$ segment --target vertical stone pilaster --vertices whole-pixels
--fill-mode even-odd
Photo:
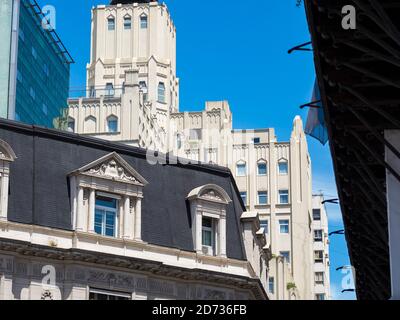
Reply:
[[[141,241],[142,240],[141,229],[141,202],[142,200],[139,196],[136,201],[135,212],[135,220],[134,229],[135,227],[134,236],[135,240]]]
[[[123,237],[126,239],[132,239],[132,219],[130,219],[131,215],[130,210],[130,200],[129,196],[125,196],[123,202],[124,200],[123,218],[124,228],[123,233]]]
[[[95,232],[94,226],[95,214],[95,191],[94,189],[90,189],[89,202],[89,211],[88,232],[93,233]]]

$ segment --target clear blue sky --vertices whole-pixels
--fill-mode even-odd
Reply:
[[[181,81],[180,94],[180,110],[202,110],[205,100],[228,100],[234,115],[234,127],[239,129],[274,127],[280,141],[289,140],[293,118],[299,114],[305,123],[306,110],[300,110],[298,106],[310,101],[315,75],[312,53],[306,52],[298,52],[288,56],[287,49],[310,40],[304,9],[296,7],[296,0],[242,1],[235,0],[225,1],[206,0],[200,1],[166,0],[177,29],[177,74]],[[44,5],[49,4],[54,5],[57,11],[57,31],[76,62],[71,68],[71,87],[85,87],[86,64],[89,60],[90,46],[90,8],[98,4],[106,4],[108,0],[39,0],[39,4]],[[328,145],[324,147],[309,137],[309,147],[313,165],[313,188],[315,193],[321,191],[329,197],[336,197],[336,189]],[[331,272],[333,297],[337,299],[354,299],[354,295],[350,293],[340,294],[343,274],[334,270],[338,267],[349,264],[346,244],[343,236],[332,236],[331,241]],[[343,228],[339,205],[328,205],[328,212],[331,231]]]

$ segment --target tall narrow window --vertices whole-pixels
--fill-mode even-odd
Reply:
[[[215,243],[214,237],[214,233],[213,218],[203,217],[202,220],[202,246],[206,248],[209,254],[213,254],[214,250],[214,241]]]
[[[109,97],[113,97],[114,95],[114,88],[112,83],[107,83],[106,86],[105,92],[105,96]]]
[[[283,234],[289,234],[289,220],[279,220],[280,233]]]
[[[115,29],[115,18],[113,17],[109,17],[108,20],[108,30],[110,31],[114,31]]]
[[[267,205],[268,203],[268,192],[264,191],[259,191],[258,194],[258,204],[261,205]]]
[[[75,120],[72,118],[68,118],[67,129],[67,131],[71,132],[75,132]]]
[[[246,176],[246,164],[244,163],[238,163],[236,167],[236,175],[239,176]]]
[[[165,103],[165,84],[162,82],[161,81],[158,85],[158,102]]]
[[[318,285],[323,285],[324,283],[324,273],[322,272],[315,272],[315,284]]]
[[[259,176],[263,176],[267,175],[267,164],[264,162],[259,162],[257,165],[257,173]]]
[[[142,15],[140,18],[140,25],[141,29],[147,29],[148,27],[148,17],[146,15]]]
[[[260,227],[264,229],[264,234],[268,234],[269,232],[269,221],[267,220],[260,220]]]
[[[244,204],[247,205],[247,193],[245,190],[244,192],[240,192],[240,195]]]
[[[323,263],[323,251],[319,250],[315,250],[317,251],[314,251],[314,262],[317,263]]]
[[[274,277],[269,277],[268,282],[269,293],[274,294],[275,288]]]
[[[95,232],[100,235],[112,237],[116,237],[116,230],[117,208],[117,200],[115,199],[99,196],[96,197],[95,220],[94,224],[95,228]]]
[[[325,294],[316,294],[315,299],[320,301],[325,300]]]
[[[140,81],[139,83],[139,87],[140,89],[143,93],[143,98],[144,102],[147,102],[148,98],[148,93],[146,81]]]
[[[313,220],[316,221],[320,221],[321,219],[321,210],[319,209],[313,209]]]
[[[314,241],[317,242],[322,242],[323,240],[323,234],[322,230],[314,230]]]
[[[131,18],[130,16],[126,16],[125,18],[124,16],[124,29],[126,30],[130,30],[131,28]]]
[[[289,194],[288,190],[279,190],[279,204],[288,204],[289,202]]]
[[[114,133],[118,132],[118,118],[114,116],[109,116],[107,120],[107,128],[109,133]]]
[[[288,173],[288,162],[285,160],[278,162],[278,164],[279,174],[282,175],[287,175]]]
[[[177,134],[176,138],[177,148],[179,151],[182,147],[182,136],[181,134]]]
[[[288,251],[280,251],[280,255],[284,258],[284,262],[289,263],[290,263],[290,252]]]

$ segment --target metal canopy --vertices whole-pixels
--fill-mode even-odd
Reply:
[[[340,201],[351,262],[356,270],[356,292],[359,299],[389,299],[391,294],[388,240],[388,229],[386,191],[386,169],[400,180],[400,174],[391,168],[385,161],[385,146],[399,156],[399,152],[384,138],[384,129],[400,129],[400,1],[389,0],[305,0],[308,23],[312,37],[316,70],[329,137]],[[353,5],[357,13],[357,30],[343,30],[342,25],[342,8],[346,5]]]

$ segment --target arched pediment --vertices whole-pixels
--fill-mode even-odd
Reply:
[[[190,192],[187,198],[190,200],[197,199],[222,203],[227,204],[231,202],[232,201],[229,196],[224,189],[219,186],[212,184],[208,184],[194,189]]]
[[[78,174],[89,176],[132,184],[143,186],[149,183],[119,155],[115,151],[99,159],[94,161],[71,173],[71,175],[80,175]]]
[[[14,152],[9,144],[3,140],[0,139],[0,160],[8,161],[11,162],[15,160],[17,158]]]

